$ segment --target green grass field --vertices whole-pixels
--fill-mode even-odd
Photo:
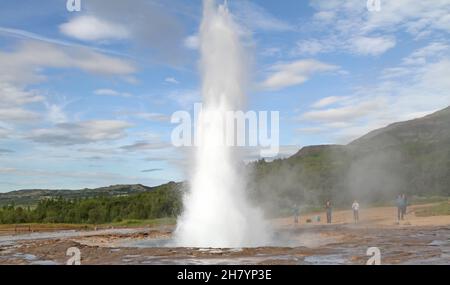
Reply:
[[[150,226],[171,225],[177,224],[176,223],[176,218],[162,218],[158,219],[148,219],[140,220],[134,219],[124,220],[120,222],[109,223],[104,225],[110,226],[121,227],[129,227]]]
[[[416,216],[420,217],[439,216],[446,215],[450,215],[450,201],[445,201],[447,202],[442,202],[438,204],[420,209],[415,212]]]
[[[0,224],[0,233],[22,232],[33,231],[45,231],[68,230],[89,230],[109,228],[113,227],[117,228],[138,227],[152,227],[164,225],[176,225],[176,218],[159,218],[161,219],[129,220],[124,220],[120,222],[101,224],[96,225],[90,224],[72,224],[50,223],[35,223],[13,224]]]

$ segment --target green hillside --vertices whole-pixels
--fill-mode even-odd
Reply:
[[[0,206],[9,205],[13,203],[16,205],[27,206],[35,206],[39,201],[59,198],[70,199],[81,199],[99,197],[128,196],[128,195],[154,191],[169,186],[174,186],[178,183],[172,182],[154,187],[150,187],[139,184],[131,185],[116,185],[92,189],[68,190],[59,190],[37,189],[19,190],[6,193],[0,193]]]
[[[371,203],[390,201],[399,193],[428,196],[435,195],[450,196],[450,107],[426,117],[390,125],[384,128],[373,131],[347,145],[329,145],[305,147],[291,157],[268,162],[261,160],[251,164],[251,188],[253,198],[264,205],[275,210],[290,207],[295,203],[320,205],[327,199],[332,199],[336,205],[348,205],[354,198]]]
[[[115,196],[107,195],[92,197],[84,197],[72,198],[61,196],[49,199],[41,199],[34,208],[11,205],[0,207],[0,224],[33,223],[56,223],[99,224],[115,222],[120,222],[126,220],[143,220],[175,217],[181,212],[181,196],[183,188],[183,183],[172,183],[166,184],[152,188],[151,191],[146,191],[124,196],[125,195]]]

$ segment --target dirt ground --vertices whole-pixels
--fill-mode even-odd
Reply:
[[[446,226],[450,225],[450,215],[444,216],[416,217],[415,213],[418,209],[429,207],[435,204],[424,204],[418,205],[409,206],[407,210],[407,214],[402,221],[398,222],[397,219],[397,207],[381,207],[362,209],[359,212],[360,224],[364,224],[372,226],[390,226],[394,225],[409,226]],[[340,211],[335,211],[332,216],[332,224],[342,224],[353,223],[353,212],[350,210],[342,210]],[[326,224],[326,216],[324,212],[312,213],[300,216],[300,224],[308,224],[306,220],[311,219],[313,224]],[[288,217],[290,218],[277,219],[275,223],[282,225],[287,225],[292,224],[293,217]],[[320,216],[320,222],[316,222],[315,217]]]
[[[66,255],[67,248],[76,247],[81,251],[81,264],[361,264],[365,264],[370,257],[366,254],[368,247],[377,247],[381,251],[381,264],[450,264],[450,216],[416,217],[414,212],[418,209],[429,205],[411,206],[404,221],[396,222],[396,209],[391,207],[364,209],[360,212],[360,223],[354,225],[351,211],[336,211],[333,215],[333,222],[330,226],[324,223],[325,219],[324,213],[315,213],[301,216],[299,225],[293,224],[293,217],[273,220],[275,232],[275,244],[267,247],[230,249],[190,248],[170,247],[170,239],[174,226],[147,228],[88,230],[76,230],[36,233],[22,233],[11,235],[0,235],[0,264],[65,264],[70,257]],[[320,223],[314,219],[317,215],[321,216]],[[313,222],[307,223],[308,218]]]

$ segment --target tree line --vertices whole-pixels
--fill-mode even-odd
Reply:
[[[181,192],[179,189],[163,188],[151,192],[147,192],[126,196],[107,196],[91,198],[65,199],[61,197],[54,199],[46,199],[39,201],[36,207],[23,207],[12,204],[0,208],[0,223],[4,224],[27,223],[81,223],[98,224],[114,222],[118,222],[128,219],[152,219],[177,216],[180,212],[182,207],[181,196]]]

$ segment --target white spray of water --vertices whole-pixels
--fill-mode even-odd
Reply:
[[[246,60],[239,40],[238,29],[229,12],[226,4],[217,6],[214,0],[204,0],[204,8],[200,34],[201,54],[203,109],[199,116],[197,123],[197,128],[199,143],[195,158],[195,167],[191,183],[191,189],[184,198],[184,212],[179,218],[175,234],[175,241],[179,246],[194,247],[249,247],[266,245],[269,241],[269,230],[260,211],[250,206],[245,196],[245,178],[237,164],[240,160],[238,154],[229,147],[221,145],[220,141],[224,138],[226,131],[222,118],[227,111],[240,110],[245,100],[244,85],[246,74]],[[213,112],[214,116],[205,116]]]

